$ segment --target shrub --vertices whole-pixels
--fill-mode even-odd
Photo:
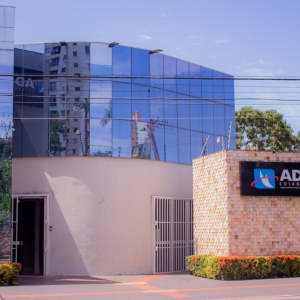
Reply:
[[[196,276],[215,279],[228,280],[253,279],[271,278],[278,277],[300,277],[300,255],[288,255],[266,256],[230,256],[226,257],[209,255],[194,255],[186,257],[186,269]]]
[[[3,263],[5,264],[0,264],[0,286],[14,285],[18,285],[18,277],[21,270],[21,264],[19,263]]]

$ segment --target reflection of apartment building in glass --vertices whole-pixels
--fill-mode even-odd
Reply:
[[[217,71],[152,51],[123,46],[114,43],[62,42],[18,45],[13,48],[13,35],[5,43],[0,43],[0,69],[6,80],[7,85],[0,85],[1,99],[7,100],[0,103],[2,112],[13,113],[14,121],[12,170],[12,259],[23,263],[23,274],[68,275],[138,274],[144,273],[176,271],[184,270],[185,256],[193,253],[192,170],[191,160],[199,155],[205,141],[209,135],[206,154],[222,150],[222,144],[217,142],[218,137],[228,138],[229,125],[232,121],[231,148],[235,148],[234,99],[233,77]],[[0,7],[0,14],[4,13],[5,18],[0,18],[0,31],[5,29],[1,22],[6,19],[6,27],[13,27],[14,9]]]
[[[63,46],[59,43],[54,44],[37,44],[16,46],[15,53],[15,91],[14,89],[15,126],[20,126],[16,132],[15,139],[14,156],[60,156],[87,155],[89,148],[88,132],[89,128],[89,80],[80,79],[89,74],[89,43],[70,43],[70,46]],[[18,135],[25,132],[30,136],[36,136],[36,141],[31,140],[29,145]],[[27,112],[32,120],[26,120]],[[39,113],[32,111],[38,107]],[[41,78],[39,74],[46,76]]]
[[[171,57],[146,50],[117,45],[111,45],[103,43],[61,42],[62,43],[26,44],[17,46],[15,52],[15,77],[21,76],[23,81],[15,80],[15,110],[19,113],[15,115],[15,123],[23,128],[23,139],[16,134],[16,140],[22,140],[31,135],[30,130],[34,130],[36,139],[22,145],[16,141],[18,148],[13,149],[15,157],[34,156],[90,156],[137,157],[181,163],[190,164],[192,159],[199,155],[208,135],[207,154],[222,150],[222,144],[217,142],[217,137],[228,139],[229,124],[232,122],[231,148],[235,148],[233,77],[229,75]],[[25,118],[33,109],[40,112],[34,114],[29,122]],[[51,122],[44,122],[49,117]]]

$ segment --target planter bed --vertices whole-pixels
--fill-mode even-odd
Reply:
[[[193,275],[207,278],[223,280],[231,280],[252,279],[293,277],[300,277],[300,255],[286,255],[264,256],[229,256],[195,255],[186,257],[186,269]]]
[[[0,264],[0,286],[17,285],[18,285],[18,280],[19,274],[21,270],[21,264],[19,263],[4,263]]]

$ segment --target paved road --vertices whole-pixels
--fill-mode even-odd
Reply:
[[[300,300],[300,278],[275,279],[236,281],[219,281],[195,277],[187,274],[164,274],[162,275],[140,275],[118,276],[88,277],[39,277],[21,276],[19,282],[19,286],[13,287],[0,287],[0,300],[17,299],[32,299],[36,300],[41,299],[69,300],[85,299],[90,300],[101,299],[110,300],[123,299],[127,300],[178,299],[203,299],[226,300],[235,300],[240,299],[251,300],[264,299],[268,300],[291,299],[296,299]]]

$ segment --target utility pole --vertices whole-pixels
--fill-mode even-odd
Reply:
[[[84,103],[85,109],[85,124],[84,122],[85,128],[84,127],[85,131],[85,153],[82,155],[87,156],[88,154],[88,150],[89,146],[88,143],[89,139],[88,134],[88,128],[89,112],[89,103],[87,98],[85,98],[85,105]]]
[[[229,124],[228,141],[227,150],[229,150],[230,146],[231,132],[232,124],[231,120]]]
[[[160,121],[158,120],[156,120],[150,119],[150,122],[148,124],[148,134],[151,140],[154,154],[155,158],[155,160],[160,160],[159,158],[159,154],[156,143],[154,135],[154,124]]]
[[[201,151],[200,156],[200,157],[204,154],[202,153],[207,154],[207,145],[209,137],[209,135],[208,135],[204,144]]]

